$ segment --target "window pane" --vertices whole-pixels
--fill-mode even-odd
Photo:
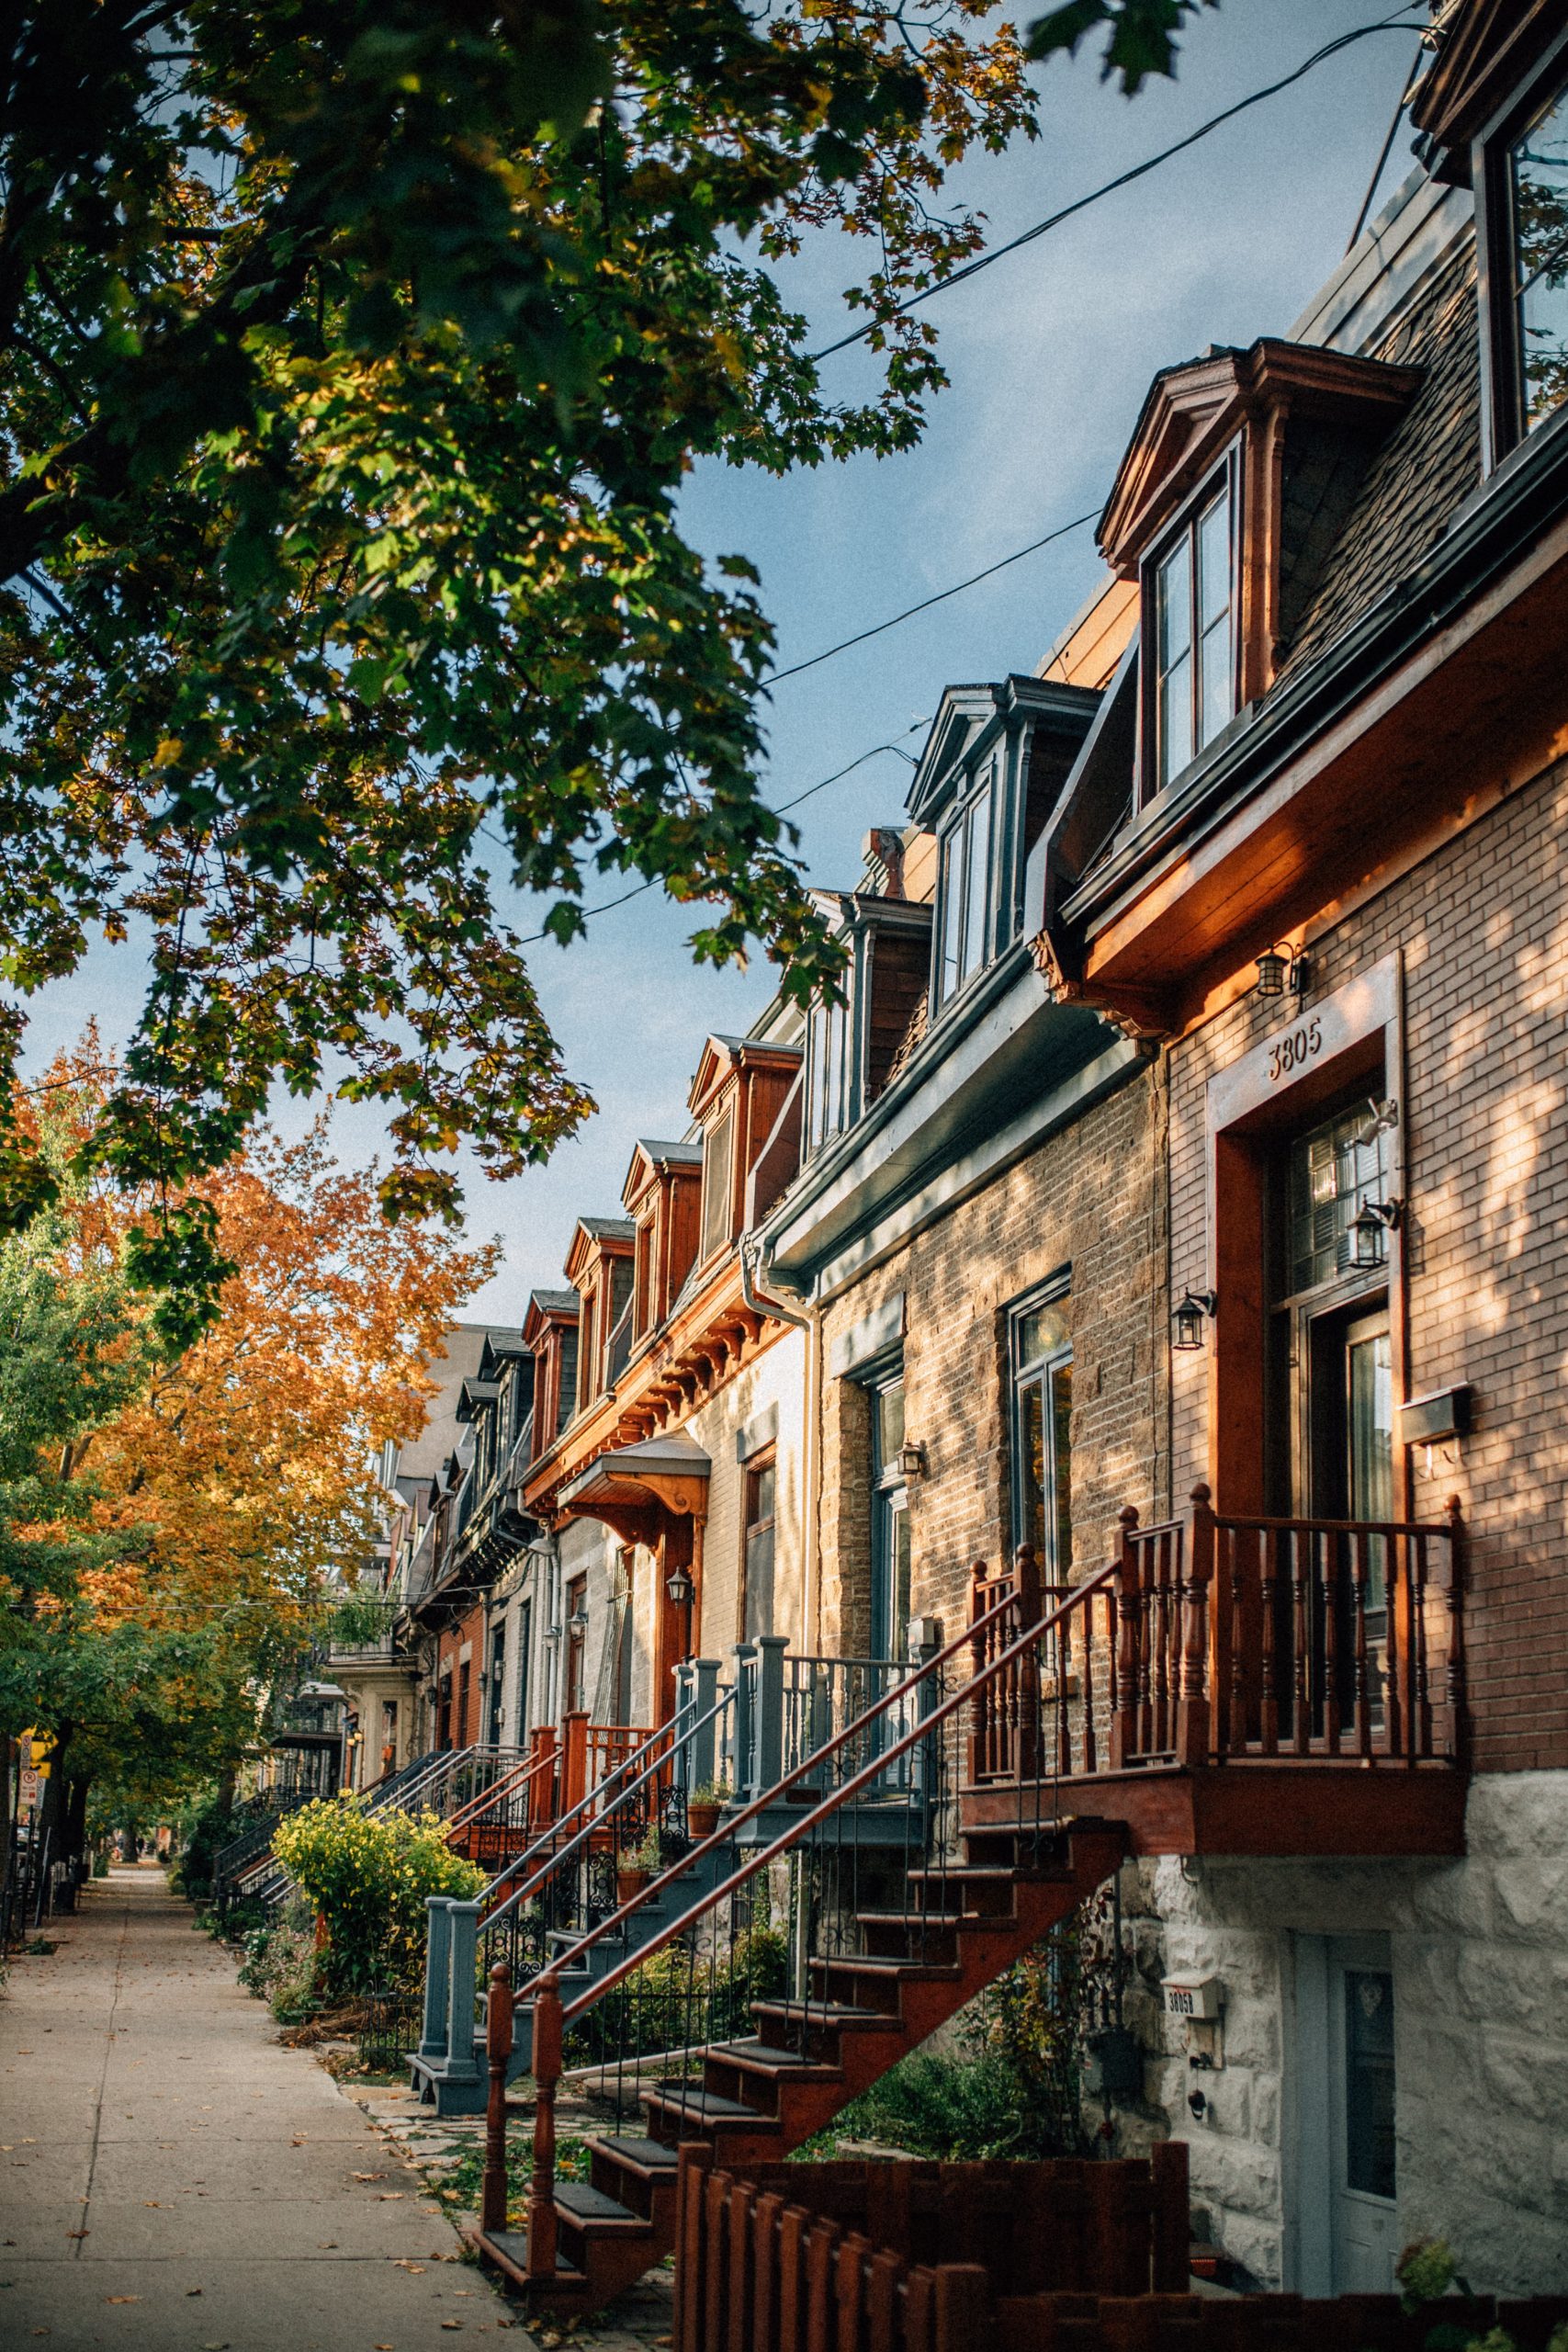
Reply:
[[[1158,643],[1157,666],[1162,675],[1190,651],[1191,638],[1191,588],[1190,543],[1185,533],[1179,544],[1157,569],[1156,584],[1158,613]]]
[[[774,1492],[775,1470],[773,1464],[768,1464],[753,1475],[750,1483],[751,1489],[749,1525],[754,1527],[763,1521],[772,1521],[774,1514]]]
[[[1348,1351],[1350,1471],[1350,1517],[1385,1522],[1393,1518],[1392,1340],[1383,1333],[1353,1343]]]
[[[942,848],[942,931],[936,982],[937,1003],[943,1002],[958,985],[962,933],[962,894],[964,829],[959,825],[944,837]]]
[[[727,1113],[709,1132],[705,1142],[702,1250],[705,1260],[731,1238],[731,1187],[733,1155],[733,1113]]]
[[[1228,613],[1212,626],[1200,642],[1200,707],[1198,717],[1197,748],[1201,749],[1214,739],[1234,716],[1233,647]]]
[[[893,1464],[905,1440],[904,1385],[899,1382],[878,1392],[874,1399],[875,1430],[875,1468],[879,1474]]]
[[[1291,1230],[1286,1273],[1287,1295],[1310,1289],[1338,1276],[1338,1244],[1366,1201],[1387,1199],[1382,1135],[1369,1132],[1373,1124],[1368,1105],[1363,1103],[1327,1121],[1297,1140],[1291,1148]]]
[[[1021,1369],[1032,1364],[1044,1356],[1066,1346],[1068,1342],[1068,1330],[1064,1305],[1059,1302],[1032,1309],[1019,1317],[1015,1328],[1017,1360]]]
[[[1347,1969],[1344,1979],[1346,2022],[1346,2185],[1350,2190],[1391,2199],[1396,2195],[1394,2088],[1393,1988],[1392,1974],[1385,1971]]]
[[[749,1641],[773,1632],[774,1555],[774,1530],[771,1515],[765,1524],[749,1529],[746,1543],[745,1637]]]
[[[1072,1382],[1072,1365],[1069,1361],[1055,1364],[1049,1375],[1052,1406],[1055,1518],[1053,1556],[1055,1578],[1065,1580],[1072,1562],[1072,1529],[1070,1474],[1070,1425]]]
[[[1568,398],[1568,95],[1565,91],[1540,118],[1512,152],[1515,232],[1518,281],[1517,306],[1525,427],[1529,431]]]
[[[1159,759],[1158,775],[1161,785],[1168,784],[1189,763],[1192,756],[1192,714],[1190,658],[1184,653],[1179,665],[1160,681],[1158,712]]]
[[[1205,635],[1215,621],[1228,613],[1231,598],[1230,502],[1227,492],[1213,501],[1200,518],[1197,527],[1198,562],[1198,625]]]
[[[1045,1500],[1046,1482],[1044,1401],[1043,1383],[1038,1377],[1021,1386],[1018,1404],[1019,1453],[1019,1501],[1018,1521],[1019,1541],[1032,1547],[1038,1561],[1044,1558],[1046,1548]]]
[[[964,927],[960,977],[967,978],[985,961],[988,897],[991,795],[984,789],[972,801],[967,820],[967,875],[964,897]]]

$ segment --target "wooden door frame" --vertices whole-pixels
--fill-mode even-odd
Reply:
[[[1265,1487],[1269,1430],[1269,1197],[1271,1165],[1281,1141],[1359,1080],[1399,1105],[1387,1152],[1390,1191],[1402,1199],[1404,1192],[1404,1063],[1400,959],[1397,951],[1319,1001],[1292,1004],[1277,1029],[1209,1080],[1206,1100],[1208,1285],[1218,1301],[1209,1357],[1209,1475],[1217,1510],[1242,1515],[1262,1514],[1269,1504]],[[1404,1223],[1388,1234],[1386,1274],[1396,1405],[1408,1396]],[[1395,1508],[1409,1514],[1409,1447],[1396,1468]]]

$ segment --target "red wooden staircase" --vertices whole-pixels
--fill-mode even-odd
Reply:
[[[611,2298],[675,2247],[678,2147],[704,2142],[728,2170],[778,2160],[816,2133],[1059,1923],[1115,1871],[1126,1848],[1121,1825],[1064,1815],[1049,1783],[1020,1781],[1013,1818],[975,1818],[973,1781],[991,1709],[1058,1614],[1021,1625],[1019,1594],[1011,1590],[912,1680],[883,1699],[584,1940],[623,1935],[628,1913],[679,1883],[706,1872],[711,1888],[564,2008],[552,1970],[530,1987],[536,2108],[526,2232],[507,2228],[504,2156],[513,1997],[503,1968],[494,1970],[489,2017],[491,2092],[479,2253],[528,2290],[535,2308],[587,2312]],[[565,2062],[597,2091],[632,2089],[643,2109],[643,2129],[591,2138],[589,2182],[562,2182],[555,2177],[555,2097]],[[721,1996],[729,1959],[756,1930],[758,1887],[776,1888],[788,1874],[793,1981],[748,2003],[750,2028]],[[856,1802],[904,1807],[906,1848],[889,1861],[885,1834],[873,1852],[853,1836]],[[804,1810],[782,1835],[759,1844],[755,1819],[794,1793]],[[668,1976],[657,1996],[646,1993],[648,1959],[663,1948]],[[733,1864],[711,1885],[714,1849]]]

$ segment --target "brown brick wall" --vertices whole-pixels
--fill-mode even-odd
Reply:
[[[1563,1249],[1568,1240],[1568,1075],[1563,1057],[1568,978],[1568,762],[1528,786],[1314,943],[1314,996],[1327,993],[1396,948],[1403,956],[1405,1039],[1404,1121],[1409,1392],[1416,1396],[1467,1379],[1474,1388],[1475,1430],[1466,1440],[1412,1455],[1410,1506],[1420,1519],[1437,1519],[1447,1495],[1459,1495],[1472,1532],[1472,1579],[1466,1615],[1476,1769],[1511,1770],[1568,1766],[1568,1564],[1565,1560],[1568,1330]],[[1206,1263],[1205,1091],[1210,1076],[1294,1016],[1292,1007],[1247,996],[1177,1046],[1170,1054],[1170,1261],[1174,1287],[1201,1286]],[[1207,1359],[1176,1357],[1173,1387],[1174,1487],[1179,1496],[1208,1470]]]
[[[906,1293],[906,1430],[928,1448],[929,1476],[910,1486],[913,1612],[940,1617],[947,1638],[962,1624],[970,1567],[977,1556],[995,1563],[1010,1546],[1005,1313],[1010,1303],[1065,1266],[1072,1268],[1067,1307],[1074,1342],[1073,1504],[1077,1571],[1106,1558],[1118,1510],[1130,1499],[1145,1510],[1169,1508],[1167,1452],[1165,1237],[1159,1189],[1153,1180],[1163,1142],[1163,1081],[1157,1070],[1138,1069],[1114,1094],[924,1231],[825,1309],[823,1348],[895,1292]],[[827,1378],[823,1396],[822,1643],[832,1651],[862,1653],[869,1636],[869,1426],[865,1393],[853,1380]]]

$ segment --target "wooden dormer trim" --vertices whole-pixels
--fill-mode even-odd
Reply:
[[[608,1368],[609,1341],[620,1310],[615,1299],[615,1268],[623,1264],[631,1274],[635,1247],[635,1227],[625,1219],[581,1218],[575,1228],[563,1272],[581,1301],[579,1338],[577,1408],[580,1412],[589,1409],[611,1385]]]
[[[1562,0],[1460,0],[1441,27],[1436,58],[1415,96],[1410,118],[1433,175],[1453,186],[1472,183],[1472,147],[1568,27],[1568,9]]]
[[[713,1139],[726,1117],[733,1117],[728,1174],[728,1196],[719,1212],[719,1238],[704,1252],[699,1233],[697,1263],[700,1268],[716,1264],[746,1226],[749,1182],[755,1166],[772,1139],[777,1151],[779,1119],[800,1073],[805,1050],[801,1046],[752,1038],[735,1038],[712,1035],[706,1039],[688,1098],[689,1108],[703,1130],[705,1186],[719,1160],[712,1153]],[[706,1216],[705,1192],[702,1215]]]
[[[562,1374],[567,1339],[575,1339],[580,1318],[580,1304],[575,1294],[534,1292],[522,1328],[523,1343],[532,1351],[535,1364],[533,1399],[535,1458],[550,1450],[570,1413],[562,1414]],[[575,1386],[575,1362],[571,1371]]]
[[[1239,548],[1235,594],[1236,708],[1269,693],[1281,652],[1285,474],[1291,433],[1298,424],[1321,424],[1342,430],[1349,443],[1369,451],[1402,416],[1422,379],[1418,369],[1266,337],[1247,350],[1226,349],[1162,374],[1151,388],[1098,528],[1100,549],[1118,578],[1135,581],[1183,519],[1228,469]]]
[[[639,1139],[623,1188],[623,1203],[635,1227],[633,1347],[637,1349],[666,1320],[694,1261],[697,1252],[703,1167],[702,1144],[689,1141],[662,1142]]]

